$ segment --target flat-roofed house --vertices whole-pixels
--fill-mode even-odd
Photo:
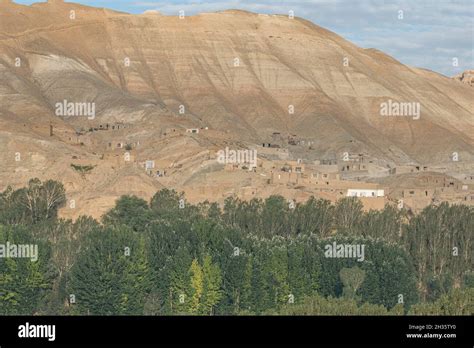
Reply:
[[[382,189],[348,189],[347,194],[348,197],[368,197],[366,198],[375,197],[384,197],[384,190]]]

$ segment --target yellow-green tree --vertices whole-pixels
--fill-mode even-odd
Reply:
[[[212,258],[208,255],[204,256],[202,271],[203,269],[203,292],[201,304],[200,309],[201,314],[208,315],[212,314],[214,308],[222,298],[222,289],[221,291],[222,278],[220,269],[218,265],[212,263]]]
[[[201,267],[197,259],[194,259],[191,264],[189,271],[190,279],[190,284],[189,297],[190,299],[188,311],[192,314],[196,314],[199,313],[201,303],[201,299],[203,291],[203,272]]]
[[[465,289],[453,289],[450,293],[443,295],[437,300],[433,302],[428,302],[416,304],[411,307],[409,313],[411,315],[474,315],[474,288],[467,288]]]

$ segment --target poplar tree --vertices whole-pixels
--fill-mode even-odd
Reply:
[[[68,288],[69,294],[74,295],[75,303],[71,304],[73,311],[80,314],[103,315],[133,315],[142,313],[145,299],[150,287],[148,263],[146,257],[143,239],[128,228],[122,227],[93,231],[87,238],[85,248],[72,268]]]
[[[203,292],[203,274],[202,269],[197,259],[194,259],[191,264],[189,271],[190,282],[190,286],[188,289],[189,302],[188,307],[188,312],[192,314],[199,314],[201,307],[201,299]]]
[[[23,226],[9,227],[0,225],[0,244],[5,245],[8,241],[10,245],[27,244],[38,245],[38,259],[35,261],[30,258],[6,257],[0,257],[0,314],[5,315],[31,315],[38,314],[42,306],[51,287],[51,283],[53,279],[54,273],[51,273],[50,254],[50,248],[48,243],[35,241],[32,237],[30,231]]]
[[[222,292],[221,288],[222,282],[222,278],[220,269],[217,265],[212,263],[212,259],[210,255],[205,255],[203,262],[202,272],[203,282],[203,296],[202,294],[200,313],[208,315],[212,315],[214,308],[222,298]]]

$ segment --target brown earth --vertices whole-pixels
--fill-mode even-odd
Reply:
[[[88,213],[98,218],[121,194],[134,194],[147,198],[164,186],[185,190],[194,199],[221,200],[230,193],[244,196],[257,187],[259,197],[282,192],[290,198],[306,197],[304,190],[284,190],[267,184],[269,172],[226,172],[215,160],[216,151],[226,148],[253,148],[265,143],[275,143],[274,133],[280,133],[291,159],[301,158],[308,162],[321,159],[339,159],[344,152],[367,154],[380,167],[417,163],[442,166],[455,173],[460,164],[451,162],[452,153],[457,153],[468,173],[474,162],[474,91],[470,86],[430,71],[406,66],[377,50],[360,48],[331,32],[303,19],[274,15],[263,15],[233,10],[181,18],[150,12],[139,16],[58,1],[25,6],[0,0],[0,161],[0,191],[8,185],[23,186],[32,177],[59,179],[66,185],[69,200],[75,200],[76,208],[61,211],[66,218]],[[421,103],[421,115],[419,120],[408,117],[381,117],[380,105],[390,99],[396,102]],[[96,116],[93,120],[83,116],[60,117],[55,115],[56,104],[65,101],[95,103]],[[143,167],[146,160],[155,160],[155,170],[166,171],[166,177],[149,176]],[[93,166],[88,174],[78,173],[72,165]],[[287,145],[288,135],[298,139],[297,145]],[[200,128],[199,134],[185,133],[190,128]],[[262,156],[260,162],[272,160],[271,156]]]
[[[474,86],[474,70],[467,70],[460,74],[455,76],[454,79],[469,85],[470,86]]]

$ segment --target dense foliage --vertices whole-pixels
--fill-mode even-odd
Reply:
[[[124,195],[99,222],[87,216],[74,221],[58,219],[57,212],[66,202],[64,187],[58,182],[33,179],[26,188],[15,190],[9,188],[0,195],[0,244],[38,244],[39,253],[37,262],[23,258],[0,258],[0,314],[179,315],[254,314],[328,315],[473,314],[472,242],[474,227],[474,208],[465,206],[431,205],[414,218],[402,210],[387,206],[384,210],[365,212],[357,198],[343,198],[335,206],[326,201],[312,198],[304,203],[293,206],[280,196],[244,201],[228,197],[223,207],[207,202],[194,205],[187,203],[183,195],[167,189],[158,192],[149,203],[137,197]],[[355,246],[361,254],[336,254],[336,247]]]

